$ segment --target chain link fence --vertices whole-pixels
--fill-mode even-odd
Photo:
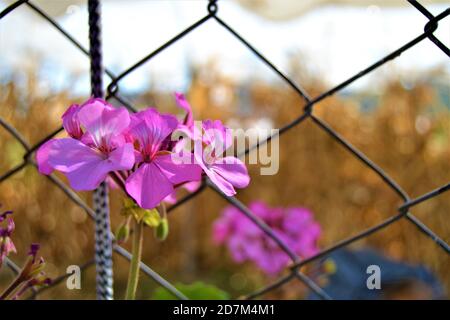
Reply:
[[[443,250],[443,254],[449,254],[450,246],[409,211],[412,207],[429,200],[449,190],[449,183],[416,198],[411,198],[386,172],[322,120],[314,115],[314,108],[316,104],[345,88],[358,79],[365,76],[386,63],[396,58],[422,41],[432,41],[436,46],[436,50],[440,50],[450,58],[450,49],[433,34],[438,28],[438,23],[450,15],[450,7],[435,16],[417,1],[409,0],[409,4],[419,11],[429,20],[424,26],[424,31],[416,37],[381,59],[334,87],[316,97],[310,97],[305,90],[286,75],[224,20],[218,14],[219,4],[217,0],[209,0],[206,4],[206,15],[127,69],[117,75],[105,68],[104,73],[110,80],[106,94],[106,100],[116,100],[132,111],[137,111],[134,106],[121,96],[119,87],[120,81],[178,41],[210,20],[214,20],[265,64],[293,89],[304,100],[304,105],[300,106],[302,114],[280,129],[278,133],[249,148],[238,156],[243,156],[274,139],[309,119],[369,169],[378,175],[390,189],[394,191],[402,202],[396,213],[387,219],[333,245],[306,259],[301,259],[275,234],[271,228],[249,210],[244,204],[234,197],[227,197],[220,190],[207,180],[204,180],[198,190],[182,198],[168,209],[169,212],[191,200],[208,188],[214,191],[232,205],[236,207],[278,245],[290,258],[292,262],[289,267],[289,273],[279,278],[266,286],[246,295],[244,299],[255,299],[292,281],[299,280],[321,299],[333,299],[324,290],[309,277],[300,271],[300,268],[354,242],[371,235],[401,220],[407,220]],[[14,127],[0,117],[0,125],[21,144],[26,151],[20,164],[1,174],[0,179],[1,184],[27,166],[37,166],[32,156],[40,146],[63,130],[62,126],[56,129],[49,135],[43,138],[36,145],[30,145]],[[26,6],[55,28],[79,50],[92,60],[89,50],[82,45],[66,30],[31,0],[19,0],[10,5],[0,13],[0,20],[11,14],[20,7]],[[63,191],[68,198],[85,211],[94,220],[95,212],[72,190],[54,175],[41,177],[48,179]],[[145,264],[141,263],[141,271],[179,299],[187,299],[187,297],[161,276]],[[54,280],[51,286],[34,290],[30,298],[37,298],[39,294],[65,280],[69,276],[64,274]],[[113,248],[115,253],[130,261],[132,254],[115,242]],[[15,273],[19,272],[19,268],[11,259],[7,259],[6,264]],[[95,264],[94,259],[80,266],[83,270]]]

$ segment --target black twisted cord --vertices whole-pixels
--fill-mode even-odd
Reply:
[[[88,0],[89,24],[89,29],[90,51],[91,73],[91,87],[92,95],[96,97],[103,97],[103,88],[102,73],[103,69],[102,62],[101,34],[100,19],[100,5],[99,0]]]
[[[112,239],[110,233],[109,204],[108,191],[107,185],[103,182],[94,192],[93,198],[95,214],[95,253],[96,275],[96,288],[98,300],[113,300],[113,279],[112,256]],[[102,66],[101,36],[100,19],[100,4],[99,0],[88,0],[89,24],[90,55],[91,67],[91,89],[93,97],[103,97],[103,88],[102,77],[103,73]]]

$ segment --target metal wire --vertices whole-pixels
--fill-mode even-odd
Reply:
[[[233,197],[227,197],[206,178],[198,190],[186,196],[173,205],[167,210],[170,212],[194,198],[205,190],[210,189],[238,209],[279,246],[291,259],[291,264],[287,270],[289,272],[266,286],[246,295],[243,299],[254,299],[259,297],[297,279],[318,296],[323,299],[332,299],[329,295],[311,279],[300,271],[300,268],[354,242],[367,237],[401,220],[406,220],[417,228],[441,248],[446,255],[450,253],[450,246],[409,211],[412,207],[436,197],[450,190],[450,183],[415,198],[411,199],[398,183],[358,149],[350,143],[323,120],[313,114],[316,104],[324,100],[397,57],[427,38],[446,55],[450,57],[450,49],[433,34],[438,28],[438,23],[450,14],[450,7],[435,16],[417,1],[409,0],[407,1],[428,19],[423,32],[391,53],[332,88],[313,98],[298,84],[277,68],[274,64],[227,23],[218,16],[218,0],[208,0],[206,15],[116,76],[106,68],[103,72],[112,80],[107,87],[106,99],[116,99],[132,111],[137,110],[132,104],[119,95],[119,82],[179,40],[203,25],[206,21],[214,20],[247,48],[261,61],[287,84],[306,103],[299,107],[300,112],[298,117],[280,129],[278,133],[248,148],[238,156],[243,156],[285,133],[308,119],[326,133],[365,166],[379,176],[384,182],[399,198],[403,203],[391,217],[329,247],[322,250],[314,256],[302,260],[260,219],[240,201]],[[0,118],[0,125],[24,147],[25,151],[23,162],[0,175],[0,184],[29,165],[36,166],[32,158],[33,153],[44,143],[60,132],[62,128],[57,129],[31,147],[15,128]],[[0,13],[0,20],[19,8],[23,3],[53,26],[69,41],[90,58],[89,51],[85,48],[53,19],[29,0],[21,0],[13,3]],[[62,190],[66,196],[88,213],[91,218],[95,217],[94,211],[85,203],[68,186],[51,174],[48,179]],[[141,263],[141,270],[159,284],[180,299],[188,299],[171,284],[145,264]],[[120,246],[114,244],[114,252],[129,260],[131,259],[131,254]],[[13,271],[17,271],[17,266],[10,260],[6,263]],[[35,298],[43,291],[52,287],[34,291],[31,297]],[[56,283],[61,282],[67,276],[61,275]],[[82,268],[86,268],[93,264],[88,261]]]

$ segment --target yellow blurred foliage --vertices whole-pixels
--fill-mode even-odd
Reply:
[[[312,210],[323,229],[320,245],[324,248],[380,222],[396,213],[402,200],[376,175],[309,119],[284,134],[280,139],[280,169],[277,175],[261,177],[258,165],[249,165],[252,180],[249,188],[238,193],[237,197],[245,203],[259,199],[276,206],[305,206]],[[437,91],[427,83],[418,84],[411,89],[406,89],[398,82],[391,82],[375,97],[373,110],[362,111],[362,98],[351,96],[332,96],[315,106],[314,113],[386,171],[412,198],[450,182],[450,113],[438,97]],[[13,238],[19,253],[11,258],[23,262],[29,242],[41,242],[43,256],[49,264],[47,272],[54,277],[64,273],[68,265],[83,263],[93,258],[93,225],[86,213],[69,200],[62,191],[30,165],[0,184],[0,203],[6,208],[15,211],[16,231]],[[250,264],[235,265],[223,248],[218,249],[211,241],[211,225],[227,203],[211,190],[206,190],[195,199],[170,213],[170,234],[163,244],[155,240],[151,229],[147,230],[143,260],[169,280],[187,282],[202,280],[239,294],[245,294],[269,281]],[[262,118],[272,119],[274,127],[278,128],[302,114],[304,102],[286,86],[256,82],[243,87],[228,79],[212,74],[205,80],[198,70],[187,93],[197,119],[218,118],[235,125],[251,127],[254,120]],[[71,100],[67,92],[41,97],[32,88],[24,92],[11,83],[0,88],[0,116],[20,132],[30,144],[34,144],[59,126],[62,113],[72,103],[85,99]],[[446,287],[450,289],[449,256],[407,220],[400,221],[351,246],[358,247],[367,245],[377,248],[394,259],[423,264],[435,272]],[[450,225],[447,218],[450,207],[450,194],[446,193],[414,208],[410,211],[446,241],[450,242]],[[0,174],[21,162],[25,151],[3,128],[0,132]],[[83,291],[68,291],[63,284],[44,293],[41,298],[94,298],[94,270],[92,266],[83,278]],[[176,111],[172,95],[151,91],[138,98],[140,104],[154,104],[164,110]],[[126,281],[128,264],[121,257],[115,257],[116,295],[121,297]],[[120,210],[122,201],[119,191],[111,191],[112,227],[117,227],[122,221]],[[293,284],[273,294],[273,298],[296,298],[299,291],[298,284]],[[140,296],[147,299],[154,284],[143,275]],[[324,91],[324,86],[316,81],[311,81],[306,87],[313,97]],[[13,276],[3,270],[0,274],[0,288]],[[82,192],[81,197],[90,203],[90,195]],[[29,89],[36,80],[30,77]]]

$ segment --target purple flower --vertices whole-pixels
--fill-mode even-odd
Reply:
[[[10,210],[0,214],[0,223],[6,222],[6,227],[0,227],[0,267],[1,267],[6,256],[7,256],[12,252],[16,253],[16,249],[14,244],[12,241],[11,236],[14,231],[15,227],[14,220],[10,217],[6,217],[12,213]]]
[[[28,255],[32,257],[32,261],[35,262],[37,254],[40,248],[40,244],[36,243],[32,243],[29,250]]]
[[[223,156],[225,152],[232,144],[232,136],[230,130],[224,126],[219,120],[206,120],[202,122],[202,128],[194,128],[194,153],[195,161],[198,163],[209,178],[225,195],[232,196],[236,194],[234,187],[239,188],[244,188],[249,185],[250,179],[246,166],[242,161],[235,157],[227,156]]]
[[[50,140],[39,149],[37,156],[40,173],[49,174],[54,168],[66,174],[72,187],[76,190],[92,190],[98,187],[105,179],[110,172],[131,169],[134,164],[134,153],[132,144],[126,142],[123,134],[128,127],[130,120],[129,112],[124,108],[116,109],[99,99],[92,99],[80,107],[73,106],[63,115],[63,123],[71,138],[54,139]],[[81,126],[85,129],[84,134],[81,130]]]
[[[189,128],[193,126],[194,122],[192,109],[189,103],[186,99],[184,95],[181,93],[176,92],[175,94],[175,98],[178,106],[187,112],[186,113],[186,114],[182,124]]]
[[[248,185],[250,179],[244,164],[238,158],[222,156],[231,143],[231,135],[221,122],[208,120],[196,131],[193,119],[192,108],[182,94],[176,93],[175,97],[178,105],[187,112],[183,121],[178,121],[175,116],[161,114],[152,108],[130,115],[124,107],[116,109],[101,99],[91,99],[81,105],[71,105],[62,117],[63,126],[69,137],[60,139],[53,139],[40,146],[36,155],[39,171],[44,174],[51,174],[55,169],[66,175],[72,188],[79,191],[96,189],[101,182],[110,178],[114,179],[114,184],[121,188],[143,208],[152,209],[165,199],[169,201],[174,200],[176,188],[183,186],[191,192],[200,186],[197,182],[201,179],[203,171],[225,194],[230,196],[236,194],[234,187],[242,188]],[[194,141],[202,146],[200,151],[192,153],[192,148],[186,143],[197,134],[200,138]],[[175,134],[183,133],[179,138]]]
[[[289,264],[290,260],[289,256],[270,238],[250,220],[236,208],[231,206],[225,209],[221,217],[214,223],[213,230],[213,238],[216,243],[226,245],[230,251],[232,257],[236,262],[241,263],[245,261],[253,261],[261,270],[270,275],[274,275],[280,272]],[[321,229],[319,224],[313,220],[313,215],[309,210],[300,207],[286,208],[271,208],[262,202],[256,201],[251,203],[249,207],[253,211],[255,215],[262,219],[291,250],[303,258],[310,257],[318,252],[317,240],[319,239]]]
[[[137,151],[136,160],[138,167],[128,178],[125,184],[127,193],[142,207],[147,209],[151,209],[157,206],[160,202],[174,191],[174,186],[186,182],[191,181],[200,180],[201,176],[201,169],[198,165],[192,164],[175,163],[172,158],[172,153],[163,147],[166,140],[178,126],[178,122],[175,117],[168,115],[162,115],[153,109],[148,109],[137,114],[133,117],[132,123],[128,132],[128,139],[132,139]]]
[[[32,283],[39,284],[37,283],[39,279],[44,280],[45,278],[41,277],[44,275],[43,271],[45,267],[45,262],[43,257],[38,256],[38,252],[40,248],[40,244],[36,243],[32,243],[29,250],[28,255],[28,259],[23,268],[19,276],[22,281],[28,281],[33,280]],[[42,284],[46,283],[47,281],[46,279]]]

